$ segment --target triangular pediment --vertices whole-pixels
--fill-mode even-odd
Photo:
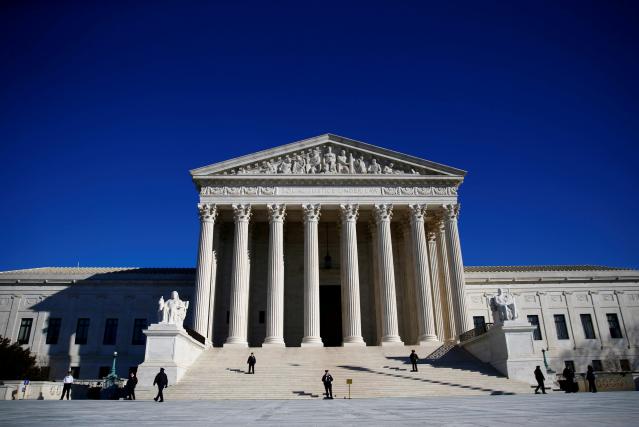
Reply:
[[[299,141],[192,170],[191,173],[194,178],[204,178],[222,175],[239,175],[244,176],[267,175],[294,176],[303,175],[403,175],[420,176],[461,177],[465,176],[465,171],[354,140],[330,134],[325,134],[320,136]]]

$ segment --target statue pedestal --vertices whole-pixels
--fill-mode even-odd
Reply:
[[[525,382],[532,384],[536,384],[533,371],[537,365],[543,365],[543,361],[534,353],[533,338],[532,332],[536,329],[530,323],[524,320],[511,320],[499,325],[495,325],[485,333],[461,343],[462,347],[484,362],[489,363],[508,378]]]
[[[188,335],[184,329],[172,324],[155,323],[142,332],[147,336],[145,360],[138,368],[137,375],[140,387],[151,387],[154,379],[160,368],[164,368],[170,385],[175,385],[183,376],[194,361],[199,357],[205,346]]]

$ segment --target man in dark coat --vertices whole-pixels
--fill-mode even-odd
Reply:
[[[248,373],[251,374],[255,374],[255,372],[254,367],[256,363],[256,359],[254,355],[254,353],[251,353],[247,361],[248,365]]]
[[[130,372],[125,388],[126,388],[126,394],[125,399],[130,400],[136,400],[135,397],[135,388],[138,382],[138,380],[134,372]]]
[[[327,369],[326,371],[325,369],[325,373],[322,377],[322,381],[324,385],[325,389],[325,394],[327,399],[333,399],[332,390],[332,384],[333,378]]]
[[[562,374],[564,378],[565,382],[565,392],[568,393],[574,392],[574,374],[570,367],[566,366],[563,371]]]
[[[163,402],[164,401],[163,396],[163,389],[167,387],[168,387],[168,380],[167,376],[164,372],[164,368],[160,368],[160,371],[156,376],[154,380],[153,385],[157,385],[158,389],[158,393],[156,397],[153,399],[157,402],[158,401]]]
[[[588,382],[590,392],[595,393],[597,392],[596,382],[596,378],[595,376],[593,367],[589,364],[587,370],[586,378]]]
[[[412,366],[412,372],[418,372],[417,363],[419,359],[419,358],[415,351],[416,350],[412,350],[410,355],[409,358],[411,362]]]
[[[543,394],[546,394],[544,384],[545,378],[541,370],[539,364],[534,371],[535,378],[538,384],[535,390],[535,394],[539,394],[539,389],[541,388]]]

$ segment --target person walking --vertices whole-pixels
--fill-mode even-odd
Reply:
[[[135,395],[135,388],[138,382],[138,380],[134,372],[130,372],[129,377],[126,384],[126,393],[125,400],[136,400]]]
[[[249,356],[247,361],[248,367],[248,373],[251,374],[255,374],[255,367],[254,369],[256,362],[256,357],[255,357],[253,352],[251,352],[250,356]]]
[[[546,394],[545,388],[544,384],[545,378],[541,370],[539,365],[537,365],[535,370],[534,371],[534,375],[538,385],[537,386],[535,390],[535,394],[539,394],[539,390],[541,387],[542,394]]]
[[[153,385],[157,385],[158,389],[158,394],[154,399],[157,403],[157,401],[162,402],[164,401],[163,396],[163,389],[168,387],[168,380],[167,376],[164,372],[164,368],[160,368],[160,372],[156,376],[154,380]]]
[[[333,378],[327,369],[325,372],[323,376],[322,377],[322,381],[324,385],[325,389],[325,394],[327,399],[333,399],[332,390],[332,384]]]
[[[74,378],[72,374],[72,371],[70,370],[63,380],[63,388],[62,395],[59,400],[63,400],[66,393],[66,397],[68,401],[70,398],[70,393],[72,386],[74,382]]]
[[[418,372],[417,363],[419,359],[418,355],[416,354],[415,350],[411,350],[411,353],[409,357],[410,360],[412,365],[412,369],[411,372]]]
[[[588,365],[586,377],[589,387],[589,392],[595,393],[597,392],[596,381],[596,376],[595,376],[593,367],[590,365]]]

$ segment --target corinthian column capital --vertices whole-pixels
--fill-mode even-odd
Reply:
[[[436,231],[432,230],[429,230],[427,233],[427,240],[430,244],[430,242],[435,242],[436,240],[437,235]]]
[[[320,215],[321,205],[319,204],[304,204],[306,205],[302,205],[302,206],[304,213],[304,221],[306,222],[311,221],[315,221],[315,222],[319,221]]]
[[[199,216],[201,221],[215,221],[217,214],[217,206],[214,204],[199,203],[198,208]]]
[[[267,206],[268,212],[269,222],[283,222],[286,214],[286,205],[282,204],[271,204]]]
[[[340,212],[341,220],[344,221],[355,222],[359,215],[359,204],[346,204],[345,206],[343,203],[340,207]]]
[[[410,204],[409,207],[410,212],[409,219],[411,223],[418,222],[423,222],[425,218],[427,207],[423,204]]]
[[[250,204],[233,204],[232,206],[234,213],[234,218],[236,222],[248,222],[250,219],[252,213]]]
[[[374,217],[376,223],[385,222],[390,222],[392,218],[393,212],[393,204],[376,204],[374,207]]]
[[[444,218],[447,220],[456,220],[459,214],[460,209],[460,205],[459,203],[455,205],[450,204],[443,206]]]

